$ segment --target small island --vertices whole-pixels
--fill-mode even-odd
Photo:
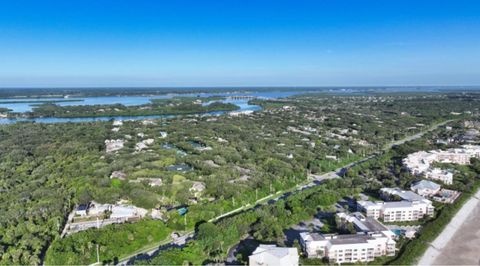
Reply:
[[[239,109],[240,107],[234,104],[221,102],[226,98],[215,96],[202,98],[186,97],[176,97],[169,99],[152,99],[151,103],[135,106],[128,106],[121,104],[84,105],[62,106],[52,102],[42,103],[34,106],[32,111],[23,113],[11,112],[7,115],[12,118],[23,117],[29,118],[46,117],[74,118],[81,117],[125,116],[169,115],[179,115],[200,114],[221,111],[234,111]]]

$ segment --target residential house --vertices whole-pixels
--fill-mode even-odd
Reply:
[[[424,197],[431,197],[438,193],[440,191],[441,187],[441,186],[431,181],[426,180],[423,180],[416,182],[411,185],[411,190]]]
[[[80,204],[75,210],[75,215],[80,216],[82,217],[87,216],[88,204]]]

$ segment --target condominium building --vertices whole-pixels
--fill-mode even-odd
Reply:
[[[367,217],[371,217],[377,219],[382,218],[385,222],[408,221],[415,221],[420,219],[426,216],[434,216],[434,208],[429,200],[428,202],[422,201],[410,201],[402,200],[404,201],[384,202],[358,201],[357,206],[359,210],[365,212]]]
[[[431,163],[433,163],[436,159],[436,155],[432,153],[424,151],[420,151],[411,154],[404,158],[402,162],[406,169],[410,171],[413,175],[420,175],[427,171],[430,167]]]
[[[447,185],[449,185],[453,184],[453,174],[451,171],[445,170],[438,168],[435,168],[431,169],[427,170],[429,171],[424,172],[423,176],[426,178],[434,180],[438,180],[442,182]]]
[[[360,211],[364,212],[367,217],[371,217],[375,219],[380,219],[383,215],[383,210],[382,210],[384,202],[361,201],[360,201],[357,201],[357,210]]]
[[[438,162],[445,163],[464,164],[462,165],[470,164],[470,158],[480,158],[480,146],[474,145],[464,145],[460,148],[449,149],[445,151],[433,151],[432,153],[436,154]]]
[[[359,212],[351,214],[339,213],[336,215],[344,222],[352,223],[357,231],[357,234],[342,235],[313,233],[305,232],[300,234],[301,237],[300,242],[305,253],[310,258],[328,258],[331,263],[349,263],[373,261],[376,257],[385,256],[395,256],[395,234],[376,220],[370,217],[366,217]]]
[[[433,168],[432,165],[434,162],[458,164],[465,165],[470,163],[471,158],[480,158],[480,146],[472,145],[464,145],[460,148],[454,148],[446,150],[436,150],[427,152],[425,151],[421,151],[408,155],[403,161],[405,168],[415,175],[420,175],[430,179],[439,180],[447,184],[453,184],[453,174],[449,171],[437,168]]]
[[[306,254],[310,258],[328,258],[329,261],[333,263],[349,263],[373,261],[376,257],[385,256],[395,256],[395,241],[382,233],[364,233],[344,235],[324,235],[317,233],[311,233],[305,232],[300,234],[301,238],[300,242]]]
[[[385,222],[406,221],[415,221],[427,216],[433,217],[434,213],[434,207],[430,204],[422,202],[417,202],[399,201],[397,202],[386,202],[386,205],[384,205],[383,213],[383,217],[382,217]]]

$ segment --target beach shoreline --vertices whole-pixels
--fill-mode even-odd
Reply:
[[[460,264],[464,265],[473,264],[478,265],[478,258],[471,258],[472,256],[469,249],[464,247],[460,248],[457,243],[459,238],[462,239],[472,231],[470,227],[477,227],[480,233],[480,226],[476,225],[480,219],[480,190],[478,190],[462,207],[456,214],[444,229],[431,244],[419,261],[417,265],[443,265]],[[448,245],[451,241],[454,246],[461,250],[453,250],[452,245]],[[457,252],[464,252],[469,254],[462,255]],[[464,243],[468,245],[472,243]]]

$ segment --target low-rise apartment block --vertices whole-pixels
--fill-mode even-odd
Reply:
[[[386,222],[413,221],[418,220],[426,216],[434,216],[434,208],[429,200],[428,202],[422,201],[408,201],[404,200],[402,201],[384,202],[358,201],[357,206],[359,210],[365,212],[367,217],[371,217],[377,219],[382,219]]]
[[[425,151],[421,151],[413,153],[407,156],[403,161],[405,168],[415,175],[423,176],[428,179],[439,180],[448,185],[453,183],[453,173],[450,171],[432,167],[432,163],[436,162],[443,163],[448,163],[465,165],[470,163],[471,158],[480,158],[480,146],[474,145],[463,145],[462,148],[454,148],[446,150],[436,150],[427,152]]]
[[[345,235],[327,234],[312,233],[306,232],[300,234],[301,237],[300,242],[305,253],[310,258],[326,258],[333,263],[345,263],[366,262],[373,261],[376,257],[387,256],[394,256],[396,243],[394,239],[395,235],[387,228],[373,218],[366,217],[359,213],[350,214],[340,213],[336,215],[343,221],[353,223],[358,233]]]
[[[317,233],[304,233],[306,232],[300,234],[301,243],[307,256],[310,258],[328,258],[329,261],[333,263],[349,263],[373,261],[376,257],[387,256],[395,256],[395,241],[381,233],[375,233],[363,234],[365,233],[346,235],[324,235]]]
[[[424,177],[428,179],[437,180],[442,182],[447,185],[449,185],[453,184],[453,174],[451,171],[438,168],[434,168],[427,171],[423,174]]]
[[[321,258],[326,257],[331,263],[345,263],[366,262],[373,261],[376,257],[387,256],[395,256],[395,241],[380,233],[376,234],[362,234],[340,235],[324,235],[317,233],[301,233],[301,242],[305,252],[309,258]]]

